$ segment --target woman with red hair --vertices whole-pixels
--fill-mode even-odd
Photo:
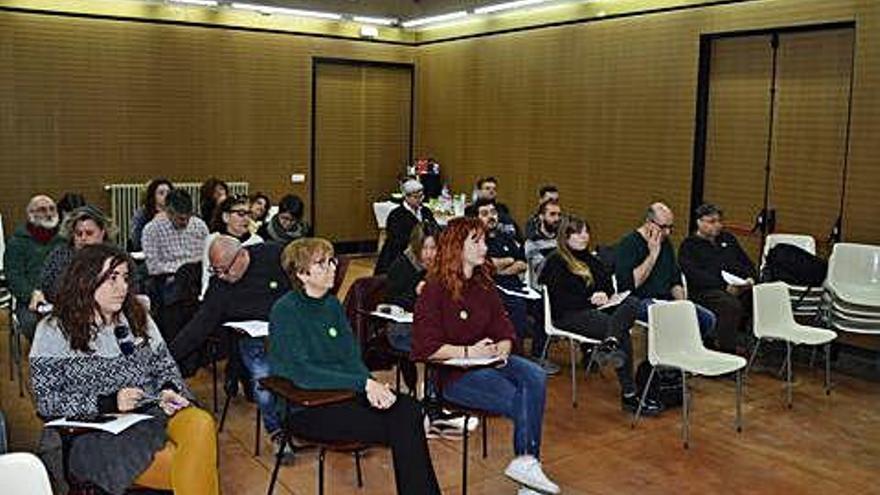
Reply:
[[[524,358],[510,354],[516,334],[493,283],[491,264],[486,259],[485,228],[478,218],[459,218],[451,221],[440,237],[435,261],[428,274],[427,282],[415,306],[412,357],[417,360],[442,361],[453,358],[498,358],[500,365],[468,369],[446,367],[442,369],[440,393],[448,400],[463,406],[486,410],[509,417],[514,421],[514,458],[505,470],[505,474],[521,485],[520,494],[543,493],[559,493],[559,487],[544,474],[539,459],[542,426],[546,394],[546,375],[541,367]]]

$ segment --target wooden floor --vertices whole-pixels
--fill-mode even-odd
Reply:
[[[635,430],[630,429],[629,418],[620,411],[617,384],[612,371],[607,369],[603,377],[592,374],[587,382],[579,374],[579,409],[571,408],[569,374],[563,373],[550,379],[544,427],[543,460],[546,472],[569,494],[760,494],[791,494],[880,493],[880,386],[875,375],[861,378],[836,373],[834,392],[828,397],[822,391],[822,370],[798,367],[793,410],[784,409],[782,382],[766,374],[753,374],[746,389],[743,408],[744,428],[741,434],[734,432],[734,384],[729,381],[692,379],[691,447],[684,451],[680,439],[680,408],[641,422]],[[259,458],[253,456],[255,406],[238,397],[233,401],[225,431],[219,435],[222,492],[229,495],[265,494],[273,461],[265,445]],[[501,473],[512,454],[511,427],[507,420],[497,419],[489,423],[489,458],[481,459],[479,435],[472,437],[469,466],[469,494],[514,494],[517,487]],[[385,448],[368,451],[364,463],[364,489],[356,489],[353,458],[339,454],[328,454],[326,489],[328,494],[394,494],[390,454]],[[7,334],[5,324],[0,334],[0,404],[7,418],[13,450],[33,450],[40,427],[27,394],[20,400],[17,384],[8,380]],[[444,493],[461,493],[461,441],[431,440],[431,453]],[[282,467],[276,494],[310,494],[316,492],[316,453],[304,450],[292,466]],[[210,374],[202,370],[190,383],[206,404],[211,402]],[[348,280],[370,273],[369,261],[353,262]],[[564,345],[558,345],[553,359],[568,366]]]

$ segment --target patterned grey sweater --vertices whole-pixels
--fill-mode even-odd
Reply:
[[[149,345],[141,339],[134,340],[134,352],[127,356],[123,355],[114,332],[115,325],[103,325],[90,345],[95,352],[87,353],[71,349],[68,340],[60,330],[58,318],[48,316],[38,325],[30,354],[31,379],[38,413],[43,418],[90,415],[99,413],[99,397],[104,396],[113,396],[123,387],[139,387],[149,395],[155,395],[168,383],[172,384],[185,396],[192,397],[153,320],[148,318]],[[127,323],[124,318],[121,324]]]

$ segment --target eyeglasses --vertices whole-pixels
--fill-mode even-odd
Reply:
[[[229,211],[230,214],[234,214],[240,218],[244,218],[251,217],[252,213],[248,210],[242,209],[234,209]]]
[[[338,259],[335,257],[329,257],[318,261],[313,264],[320,267],[325,271],[330,269],[332,267],[336,267],[338,264]]]
[[[237,260],[244,248],[240,248],[236,252],[231,261],[224,267],[220,267],[210,266],[208,270],[212,276],[224,276],[228,274]]]
[[[672,232],[674,228],[674,224],[662,224],[654,220],[651,220],[652,223],[662,230],[667,230],[671,232]]]
[[[129,327],[124,325],[119,325],[114,328],[114,334],[121,351],[124,356],[130,356],[134,351],[134,344]]]

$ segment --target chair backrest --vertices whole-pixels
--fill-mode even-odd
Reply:
[[[395,209],[400,204],[386,200],[385,202],[377,202],[372,204],[375,218],[379,229],[386,229],[387,219],[393,209]]]
[[[752,289],[754,330],[755,337],[762,337],[768,334],[767,330],[791,325],[795,323],[788,286],[783,282],[769,282],[755,285]]]
[[[543,298],[544,316],[544,320],[545,332],[548,336],[556,334],[557,330],[552,321],[549,290],[547,286],[543,284],[542,289]]]
[[[343,305],[352,328],[360,343],[364,345],[370,335],[369,327],[371,319],[370,314],[378,304],[384,301],[386,297],[388,280],[386,276],[361,277],[354,281],[346,294]]]
[[[704,351],[701,339],[695,306],[691,301],[683,300],[677,301],[662,301],[652,304],[648,309],[648,360],[653,365],[662,364],[669,361],[672,356]]]
[[[849,243],[836,243],[829,260],[828,281],[862,285],[872,285],[880,287],[880,246]]]
[[[762,268],[766,261],[767,255],[772,248],[780,244],[787,244],[796,246],[812,254],[816,255],[816,245],[815,240],[811,235],[791,234],[771,234],[766,237],[761,260]]]
[[[52,495],[52,489],[47,471],[41,461],[35,455],[28,453],[13,453],[0,455],[0,485],[10,490],[6,493],[13,493],[23,495]]]

